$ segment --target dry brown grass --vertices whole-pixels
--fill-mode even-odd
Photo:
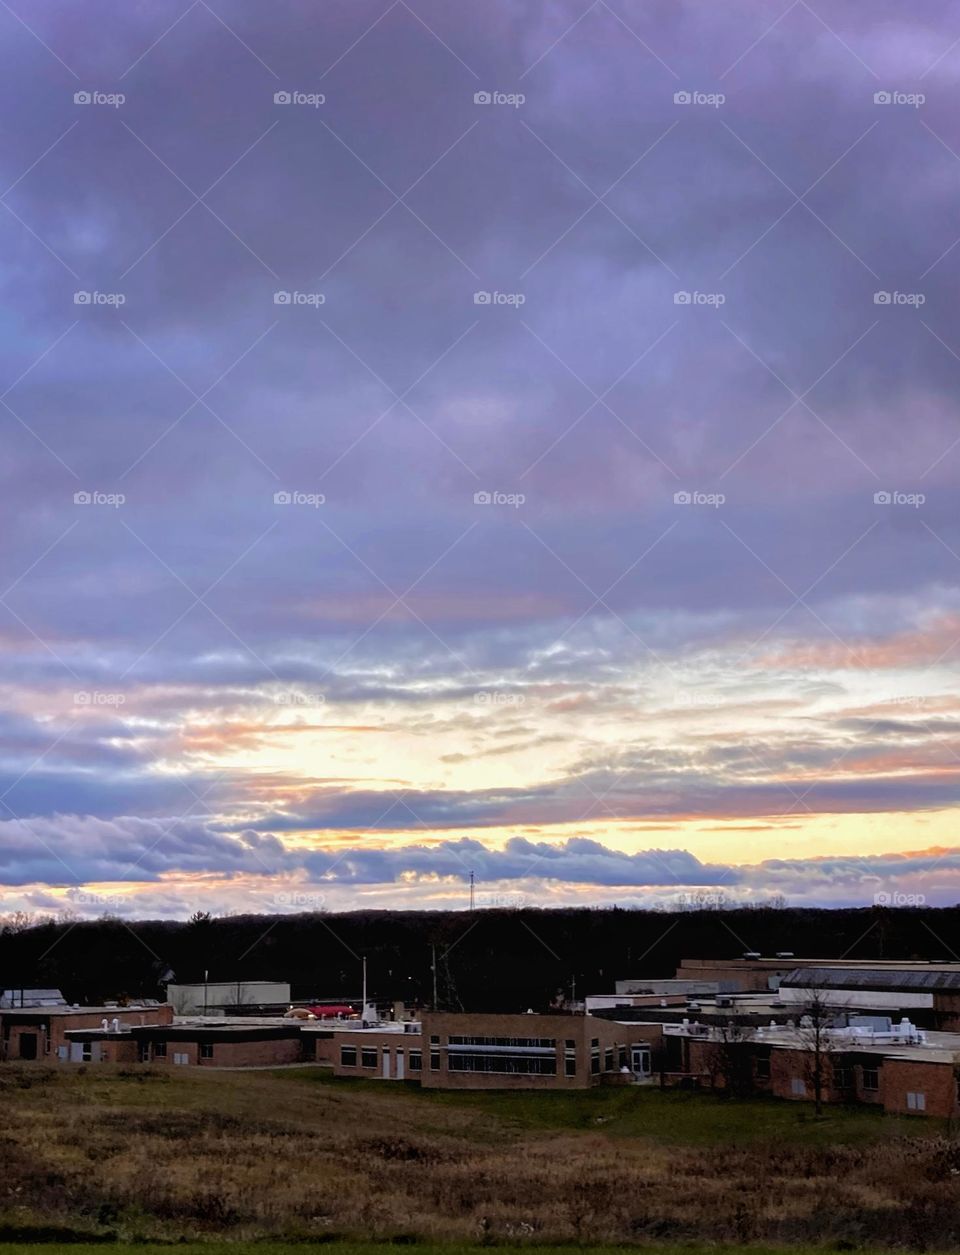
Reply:
[[[19,1069],[0,1069],[0,1192],[7,1225],[55,1224],[115,1231],[125,1237],[345,1235],[351,1237],[609,1242],[696,1241],[858,1244],[944,1250],[960,1246],[960,1146],[943,1136],[902,1137],[872,1145],[665,1145],[662,1139],[613,1136],[603,1131],[530,1130],[478,1109],[433,1102],[415,1094],[337,1087],[263,1073],[132,1072]]]

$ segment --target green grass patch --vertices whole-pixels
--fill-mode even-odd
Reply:
[[[868,1144],[898,1136],[930,1136],[944,1133],[943,1120],[890,1116],[868,1105],[828,1106],[818,1119],[811,1104],[764,1097],[734,1099],[708,1093],[643,1087],[603,1087],[572,1091],[550,1090],[435,1090],[393,1082],[337,1077],[325,1070],[306,1069],[273,1074],[294,1081],[371,1094],[399,1104],[417,1103],[421,1109],[438,1108],[456,1109],[496,1118],[520,1130],[597,1131],[629,1138],[650,1138],[666,1145],[739,1145],[783,1140],[802,1145]]]

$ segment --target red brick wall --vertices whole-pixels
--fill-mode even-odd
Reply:
[[[112,1040],[94,1043],[100,1047],[100,1062],[109,1063],[136,1063],[139,1058],[138,1044],[133,1039],[116,1037]]]
[[[892,1059],[884,1060],[880,1075],[881,1090],[884,1110],[890,1113],[947,1117],[957,1113],[957,1086],[953,1064],[948,1062],[940,1063]],[[925,1109],[921,1112],[908,1108],[907,1097],[908,1092],[919,1092],[925,1095]]]
[[[187,1055],[188,1063],[184,1066],[217,1067],[266,1067],[298,1062],[302,1057],[302,1044],[299,1038],[288,1038],[248,1042],[213,1042],[213,1058],[200,1058],[199,1042],[187,1040],[180,1041],[170,1038],[166,1044],[166,1056],[154,1057],[151,1061],[157,1065],[182,1066],[174,1064],[174,1055]]]

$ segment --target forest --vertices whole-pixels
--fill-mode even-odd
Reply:
[[[169,981],[289,980],[294,998],[360,998],[362,959],[366,957],[370,996],[380,1001],[471,1011],[542,1009],[557,999],[612,991],[615,980],[630,977],[671,977],[683,957],[733,958],[752,950],[768,956],[785,950],[799,957],[960,960],[960,906],[938,908],[794,909],[785,904],[736,910],[689,909],[673,912],[626,909],[481,909],[450,912],[375,912],[213,916],[199,911],[189,921],[151,920],[0,917],[0,988],[60,988],[69,1001],[91,1004],[118,997],[162,997]]]

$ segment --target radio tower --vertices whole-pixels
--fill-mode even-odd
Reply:
[[[471,912],[475,910],[475,881],[474,872],[470,870],[469,877],[469,908]]]

